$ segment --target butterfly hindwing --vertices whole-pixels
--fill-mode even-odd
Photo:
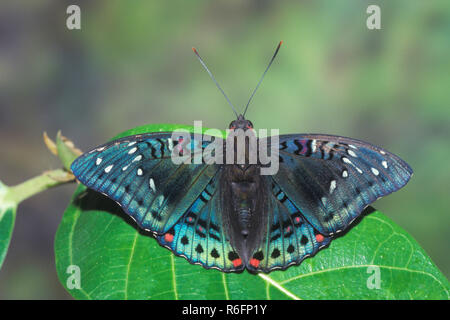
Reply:
[[[302,135],[286,135],[280,136],[279,153],[280,163],[279,172],[272,177],[309,222],[320,232],[325,235],[331,235],[343,230],[372,202],[403,187],[412,175],[412,169],[398,157],[380,148],[359,140],[329,135]]]
[[[284,269],[291,265],[301,263],[305,258],[313,255],[320,249],[329,244],[332,238],[324,236],[315,230],[312,226],[303,216],[299,210],[271,177],[267,177],[268,182],[267,185],[271,187],[267,195],[269,201],[266,209],[268,212],[268,222],[265,237],[259,248],[254,251],[248,265],[249,270],[256,272],[260,271],[265,272],[269,272],[276,269]]]
[[[243,262],[232,247],[225,231],[220,198],[220,181],[223,172],[220,169],[192,205],[182,216],[179,220],[166,234],[158,236],[157,239],[162,245],[173,251],[176,255],[185,257],[190,262],[196,264],[200,264],[206,268],[213,268],[228,272],[243,270],[244,266]]]
[[[73,172],[79,181],[90,188],[106,195],[117,202],[123,209],[130,216],[144,229],[159,234],[165,232],[173,226],[188,209],[208,184],[219,169],[219,165],[193,164],[175,164],[171,159],[172,152],[179,152],[182,148],[178,141],[172,141],[172,133],[150,133],[122,138],[98,147],[84,154],[75,160],[71,167]],[[202,151],[210,142],[206,141],[201,144],[192,138],[190,147],[193,153]]]

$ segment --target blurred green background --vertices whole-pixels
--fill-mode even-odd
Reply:
[[[417,239],[444,273],[450,275],[449,237],[450,125],[450,2],[446,0],[346,1],[148,1],[18,1],[0,2],[0,179],[11,186],[45,170],[58,167],[58,161],[47,152],[41,138],[43,130],[54,136],[59,128],[83,150],[104,142],[121,131],[148,123],[191,123],[201,119],[206,127],[225,128],[233,118],[233,113],[191,51],[192,45],[197,48],[234,104],[243,108],[280,39],[284,45],[246,114],[258,128],[279,128],[282,133],[330,133],[366,140],[396,153],[409,163],[415,172],[411,182],[401,191],[376,202],[374,206],[390,217]],[[25,298],[70,298],[58,282],[54,266],[53,239],[57,227],[75,185],[69,185],[46,192],[24,202],[19,209],[11,246],[0,274],[0,299]],[[66,7],[77,3],[81,8],[82,30],[66,29]],[[366,9],[371,3],[381,6],[381,30],[368,30]]]

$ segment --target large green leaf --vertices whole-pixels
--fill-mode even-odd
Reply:
[[[80,299],[449,299],[449,283],[414,239],[380,212],[368,213],[347,233],[333,241],[329,247],[319,252],[315,257],[307,259],[299,266],[291,267],[285,271],[275,271],[269,274],[225,274],[215,270],[206,270],[199,266],[189,264],[185,259],[175,256],[168,250],[159,246],[155,239],[140,231],[113,201],[80,185],[65,212],[55,239],[55,250],[56,266],[59,279],[73,297]],[[154,125],[141,127],[125,132],[121,136],[145,132],[173,130],[179,125]],[[67,285],[75,266],[79,273],[79,288]]]
[[[6,256],[11,238],[14,226],[15,218],[16,214],[17,204],[13,202],[8,200],[6,196],[9,188],[0,182],[0,269]]]

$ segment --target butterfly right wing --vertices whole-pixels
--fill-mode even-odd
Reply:
[[[306,258],[314,255],[321,249],[328,245],[331,241],[331,237],[320,234],[305,218],[293,202],[282,190],[275,180],[270,176],[264,176],[265,184],[268,190],[266,210],[267,214],[267,224],[264,237],[259,247],[254,250],[248,263],[247,268],[253,272],[263,272],[267,273],[273,270],[281,269],[283,270],[290,266],[299,264]]]
[[[409,180],[413,172],[409,165],[397,156],[383,149],[360,140],[338,136],[318,134],[295,134],[279,136],[279,171],[272,176],[280,187],[300,210],[305,218],[318,230],[323,234],[330,235],[343,231],[357,218],[366,207],[379,198],[387,195],[403,187]]]
[[[183,257],[193,264],[199,264],[208,269],[212,268],[227,272],[237,272],[244,269],[244,263],[233,248],[226,233],[226,229],[223,213],[222,202],[220,198],[220,181],[223,176],[223,167],[218,171],[194,202],[183,214],[176,224],[164,234],[157,237],[158,242],[163,246],[169,249],[175,254]]]

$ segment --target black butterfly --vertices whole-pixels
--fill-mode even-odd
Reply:
[[[158,132],[125,137],[97,147],[79,157],[72,163],[72,171],[80,182],[116,201],[136,222],[141,228],[154,233],[159,243],[190,262],[208,268],[214,268],[227,272],[234,272],[243,270],[269,272],[275,269],[284,269],[305,259],[330,243],[332,236],[346,229],[370,203],[403,187],[412,176],[412,169],[405,162],[395,155],[363,141],[338,136],[318,134],[303,134],[281,135],[275,145],[273,137],[256,140],[258,145],[277,149],[278,171],[271,175],[260,175],[260,169],[266,166],[259,162],[251,164],[247,155],[242,163],[238,163],[235,158],[232,164],[209,163],[203,159],[199,164],[175,163],[171,157],[205,152],[212,144],[223,146],[224,153],[219,156],[225,159],[231,150],[226,148],[227,141],[220,138],[203,135],[200,140],[192,134],[184,135],[183,140],[174,138],[174,132]],[[229,125],[230,131],[247,134],[253,132],[253,124],[241,114]],[[246,111],[251,99],[278,52],[280,43],[246,106]],[[218,87],[223,92],[194,48],[199,59]],[[249,141],[245,140],[245,149],[249,149]]]

